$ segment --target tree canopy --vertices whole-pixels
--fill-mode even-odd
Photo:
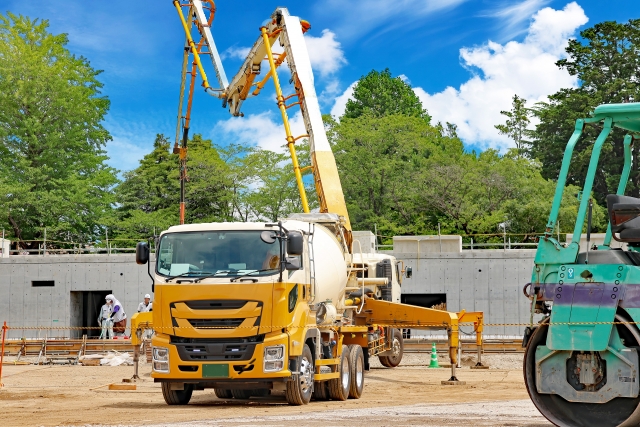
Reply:
[[[344,117],[351,118],[357,118],[366,113],[374,117],[380,117],[388,115],[399,114],[414,117],[422,117],[429,121],[430,119],[420,100],[410,86],[399,77],[393,78],[388,68],[380,72],[373,70],[358,81],[353,90],[353,99],[347,100]]]
[[[640,47],[640,19],[633,19],[626,23],[602,22],[580,32],[581,39],[571,39],[566,50],[568,57],[558,61],[557,65],[577,77],[580,84],[578,88],[565,88],[549,96],[549,102],[538,104],[534,111],[539,121],[532,135],[530,155],[541,162],[543,176],[550,179],[557,179],[565,147],[574,129],[576,119],[587,117],[600,104],[640,101],[640,58],[638,54]],[[603,145],[600,163],[594,183],[594,194],[599,203],[603,203],[606,194],[615,192],[623,164],[623,153],[622,142],[625,132],[615,128]],[[574,149],[571,173],[568,178],[568,184],[580,185],[584,182],[594,140],[601,130],[601,126],[586,126],[581,139]],[[638,168],[639,147],[633,147],[633,163],[627,194],[640,198],[640,172]]]
[[[114,198],[110,189],[117,181],[115,170],[106,165],[105,145],[111,138],[108,132],[101,124],[109,107],[109,100],[101,94],[102,83],[98,79],[100,72],[93,69],[85,58],[77,57],[69,52],[66,47],[68,40],[65,34],[54,35],[48,32],[48,23],[8,13],[0,16],[0,189],[2,196],[0,200],[1,221],[25,247],[31,247],[30,240],[42,238],[46,227],[50,239],[90,239],[99,232],[104,216],[110,212]]]

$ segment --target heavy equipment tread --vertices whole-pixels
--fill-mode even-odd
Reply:
[[[193,391],[193,386],[188,384],[184,384],[184,390],[171,390],[171,384],[164,381],[161,385],[163,397],[168,405],[187,405],[191,398]]]
[[[342,345],[342,352],[340,358],[340,362],[337,367],[338,372],[340,372],[340,378],[332,379],[328,381],[328,389],[331,399],[336,400],[343,401],[347,400],[349,396],[350,384],[351,380],[349,366],[349,351],[346,345]],[[343,369],[347,369],[349,371],[347,377],[347,384],[343,384]]]

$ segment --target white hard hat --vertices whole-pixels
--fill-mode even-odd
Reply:
[[[151,298],[150,294],[145,294],[144,298],[146,298],[150,299]]]

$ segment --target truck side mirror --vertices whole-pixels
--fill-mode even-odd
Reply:
[[[405,272],[406,279],[407,278],[411,278],[412,276],[412,267],[406,267]]]
[[[149,246],[147,242],[138,242],[136,246],[136,263],[140,265],[146,264],[149,260],[150,250],[149,251]]]
[[[286,257],[285,268],[287,271],[291,271],[300,270],[301,268],[301,261],[300,257],[296,256],[294,257]]]
[[[290,255],[302,255],[303,251],[303,242],[304,242],[302,233],[298,231],[290,231],[287,235],[287,253]]]

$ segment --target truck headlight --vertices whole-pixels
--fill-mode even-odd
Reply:
[[[284,367],[284,360],[285,356],[284,345],[279,345],[275,346],[269,346],[264,348],[264,358],[263,362],[264,364],[263,368],[264,372],[276,372],[282,370]]]
[[[153,363],[153,370],[159,372],[169,372],[169,352],[168,348],[162,347],[152,347]]]

